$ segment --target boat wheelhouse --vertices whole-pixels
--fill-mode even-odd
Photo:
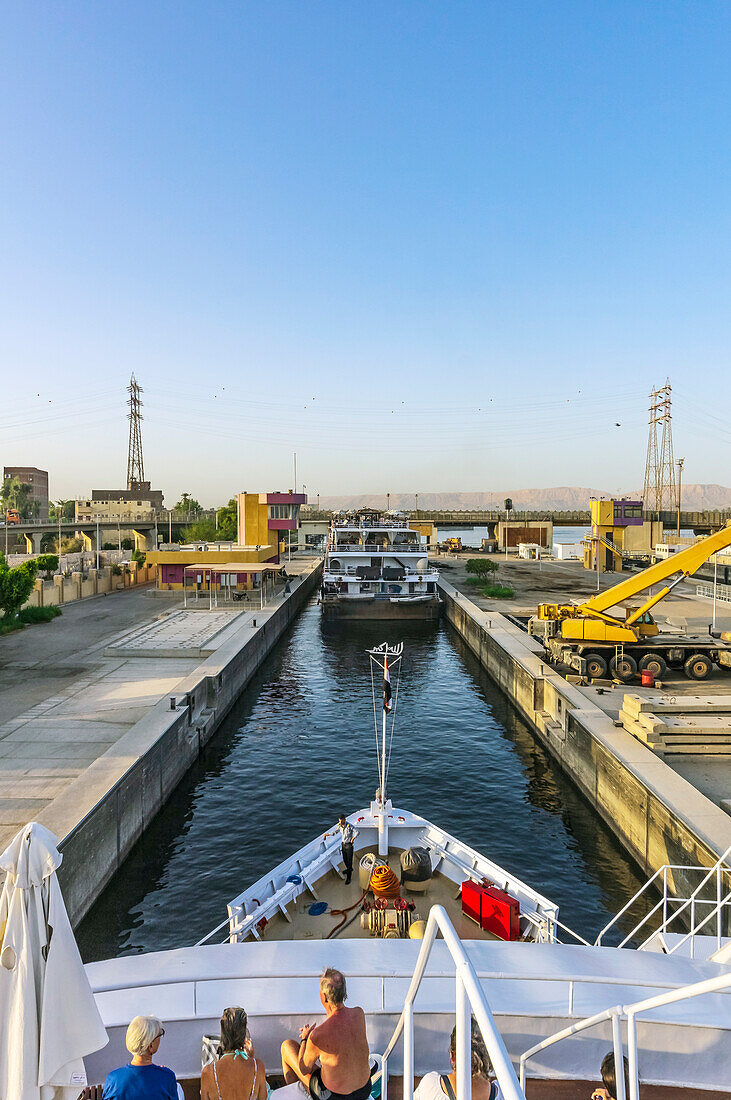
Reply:
[[[437,619],[441,604],[437,589],[439,574],[429,563],[426,537],[410,526],[408,521],[402,514],[362,510],[333,517],[329,534],[324,566],[321,600],[323,614],[327,617],[353,617],[373,619]]]

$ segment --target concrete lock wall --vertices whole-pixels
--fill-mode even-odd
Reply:
[[[263,661],[321,581],[322,565],[318,565],[252,634],[250,626],[226,643],[177,686],[173,710],[169,699],[163,700],[63,792],[38,818],[61,839],[60,847],[64,857],[59,875],[70,919],[75,926],[82,919],[218,727]]]
[[[663,864],[712,866],[731,841],[731,822],[726,814],[627,732],[616,727],[612,719],[541,659],[542,646],[497,612],[484,612],[451,586],[443,581],[439,584],[447,617],[474,654],[533,729],[535,733],[649,877]],[[697,885],[697,878],[675,873],[674,889],[681,894]]]

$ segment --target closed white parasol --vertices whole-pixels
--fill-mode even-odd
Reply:
[[[7,874],[0,901],[0,1095],[5,1100],[47,1100],[54,1096],[76,1096],[87,1082],[82,1057],[105,1046],[108,1038],[91,991],[63,901],[56,871],[62,860],[55,836],[41,825],[33,822],[23,828],[0,857],[0,866]]]

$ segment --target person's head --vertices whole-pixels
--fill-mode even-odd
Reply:
[[[338,821],[340,825],[345,825],[346,821],[346,815],[342,813],[338,815]]]
[[[224,1009],[220,1023],[221,1045],[221,1052],[225,1053],[237,1050],[243,1050],[247,1039],[247,1014],[243,1008],[236,1006]]]
[[[126,1045],[129,1052],[136,1057],[142,1057],[151,1056],[157,1053],[164,1030],[160,1020],[156,1017],[138,1015],[131,1020],[126,1033]]]
[[[492,1065],[483,1039],[475,1019],[471,1023],[471,1076],[488,1079],[492,1074]],[[456,1054],[456,1025],[451,1034],[450,1043],[450,1057],[453,1065],[455,1064]]]
[[[612,1100],[616,1100],[617,1094],[615,1060],[613,1050],[605,1055],[600,1070],[604,1086]],[[628,1060],[624,1056],[625,1097],[629,1096],[629,1071]]]
[[[344,976],[339,970],[327,967],[324,971],[320,980],[320,995],[323,1005],[331,1005],[334,1009],[340,1006],[344,1003],[347,996],[346,981]]]

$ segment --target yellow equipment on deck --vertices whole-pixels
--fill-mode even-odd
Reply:
[[[598,594],[585,602],[569,605],[543,603],[539,605],[537,618],[560,623],[561,637],[569,641],[599,642],[619,645],[638,642],[645,638],[656,637],[660,631],[649,611],[668,595],[677,584],[691,576],[714,554],[731,546],[731,524],[719,531]],[[609,609],[616,606],[674,575],[673,580],[663,586],[636,608],[626,607],[624,620],[608,613]]]

